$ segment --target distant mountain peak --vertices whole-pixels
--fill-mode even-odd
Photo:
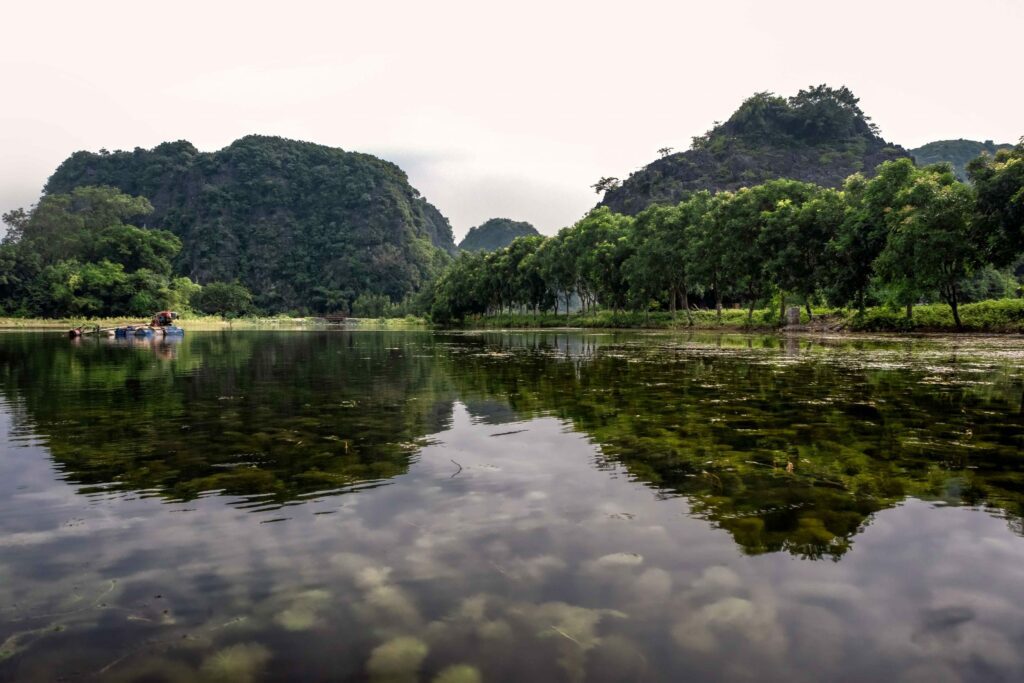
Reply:
[[[467,234],[459,244],[458,249],[465,251],[493,251],[509,245],[514,239],[524,236],[531,236],[541,234],[530,223],[523,221],[517,221],[507,218],[493,218],[484,222],[480,226],[472,227]]]
[[[776,178],[788,178],[817,183],[824,186],[839,186],[845,178],[856,172],[872,174],[876,166],[884,161],[909,156],[901,147],[889,144],[879,136],[877,128],[860,108],[858,98],[846,87],[835,88],[821,85],[807,88],[788,98],[768,92],[757,93],[746,99],[724,123],[717,123],[704,135],[695,137],[690,150],[665,155],[631,175],[618,186],[613,185],[606,191],[600,204],[619,212],[634,214],[654,203],[676,203],[692,192],[702,190],[734,190]]]
[[[215,152],[200,152],[188,141],[165,142],[149,150],[76,152],[63,162],[46,184],[45,193],[62,193],[83,185],[107,185],[149,199],[155,210],[146,223],[173,231],[184,242],[175,269],[201,283],[239,280],[253,292],[260,307],[271,311],[308,310],[328,312],[346,308],[360,294],[385,294],[395,302],[415,291],[439,269],[446,256],[456,250],[449,221],[410,185],[406,173],[395,164],[364,153],[351,152],[314,143],[262,135],[248,135]]]
[[[1000,149],[1010,149],[1014,145],[1006,143],[997,144],[990,140],[982,142],[960,138],[958,139],[934,141],[909,151],[917,164],[921,166],[944,162],[951,164],[958,179],[965,182],[968,180],[966,169],[967,163],[984,153],[994,155]]]

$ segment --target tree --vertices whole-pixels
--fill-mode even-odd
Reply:
[[[485,255],[481,252],[464,252],[459,254],[433,284],[429,300],[424,303],[433,321],[443,324],[449,324],[463,321],[467,315],[485,313],[490,304],[490,295],[485,284]]]
[[[828,251],[831,265],[829,292],[832,299],[840,303],[854,303],[862,313],[867,305],[867,295],[874,272],[873,264],[885,247],[889,231],[888,216],[899,192],[909,184],[915,170],[914,163],[907,158],[880,164],[875,177],[869,180],[860,174],[854,174],[845,182],[843,196],[846,204],[843,218],[836,235],[830,242]]]
[[[95,239],[89,247],[87,252],[89,259],[94,261],[107,260],[123,265],[127,271],[147,269],[168,277],[172,271],[172,260],[182,247],[181,241],[171,233],[163,230],[144,229],[122,224],[113,224],[96,232]]]
[[[689,308],[689,295],[694,286],[691,270],[693,264],[689,261],[688,234],[691,227],[703,219],[711,202],[711,195],[707,192],[701,192],[674,207],[650,207],[636,217],[633,234],[634,252],[626,264],[627,276],[633,297],[642,302],[667,296],[668,306],[674,318],[678,302],[682,304],[688,321],[692,323],[692,318]]]
[[[670,155],[674,151],[674,147],[662,147],[657,150],[657,152],[662,159]]]
[[[385,316],[392,303],[386,295],[364,292],[357,297],[353,302],[352,307],[352,312],[353,316],[361,318],[379,318]]]
[[[721,260],[721,278],[737,296],[746,302],[748,311],[748,322],[752,321],[753,311],[758,301],[766,296],[770,282],[765,269],[765,255],[762,248],[762,233],[764,229],[764,214],[785,198],[793,181],[773,181],[751,188],[744,188],[722,200],[712,214],[714,227],[727,247],[727,256]]]
[[[212,315],[219,315],[224,318],[241,316],[253,311],[253,296],[244,286],[239,283],[212,282],[204,286],[198,294],[193,297],[193,305],[201,312]]]
[[[172,261],[181,248],[181,241],[169,232],[132,226],[124,221],[147,214],[153,209],[145,198],[129,196],[109,187],[83,186],[65,194],[46,195],[31,211],[17,210],[3,216],[11,228],[1,248],[5,272],[0,278],[0,307],[28,315],[54,316],[147,314],[180,300],[184,287],[171,281]]]
[[[127,305],[133,293],[129,278],[121,265],[105,261],[97,263],[81,263],[71,259],[46,266],[36,280],[29,287],[29,295],[34,313],[48,317],[69,316],[79,317],[110,316],[127,313]]]
[[[568,253],[576,260],[578,279],[576,289],[585,299],[589,298],[592,303],[602,303],[617,310],[624,307],[628,293],[628,286],[622,266],[632,251],[627,237],[632,225],[632,218],[613,212],[605,206],[595,209],[574,225],[567,235]]]
[[[13,229],[8,239],[38,254],[45,264],[51,264],[68,259],[99,260],[107,258],[113,262],[122,262],[113,254],[103,253],[105,242],[117,242],[117,235],[111,235],[108,241],[104,236],[125,226],[128,219],[147,215],[153,208],[145,198],[128,196],[113,188],[85,186],[76,188],[68,194],[47,195],[29,212],[20,210],[6,214],[4,219]]]
[[[538,235],[534,236],[517,238],[508,248],[510,252],[515,251],[519,253],[515,282],[518,302],[532,309],[535,313],[551,308],[555,301],[555,292],[545,279],[544,264],[538,253],[546,239]]]
[[[610,190],[613,190],[619,187],[621,183],[618,178],[612,177],[601,177],[596,183],[591,186],[597,194],[602,194]]]
[[[960,284],[983,260],[983,247],[972,227],[973,192],[970,187],[956,180],[949,164],[940,164],[915,171],[911,181],[897,195],[889,217],[890,229],[886,245],[879,257],[876,266],[880,275],[888,281],[903,285],[911,291],[937,290],[944,301],[950,306],[957,330],[962,328],[958,307],[960,300]]]
[[[976,226],[985,236],[984,250],[987,258],[997,265],[1011,264],[1024,250],[1024,137],[1013,150],[999,150],[994,158],[984,155],[967,164],[968,175],[977,193],[976,206]]]
[[[764,266],[769,279],[779,290],[781,311],[785,311],[786,293],[791,292],[801,297],[805,303],[809,317],[811,313],[811,301],[820,287],[827,281],[829,266],[826,255],[829,242],[834,239],[843,220],[844,210],[842,195],[837,191],[795,181],[782,181],[786,196],[762,214],[764,225],[760,238],[760,246],[765,258]]]
[[[663,299],[668,291],[672,289],[673,263],[669,253],[664,249],[665,241],[666,224],[672,222],[676,208],[655,205],[644,210],[636,218],[632,236],[633,244],[633,252],[623,266],[628,284],[631,299],[646,312],[652,299]],[[674,291],[668,295],[669,304],[674,316],[676,296]],[[682,265],[685,273],[685,260]]]
[[[569,308],[578,278],[576,264],[566,247],[567,229],[561,231],[554,237],[546,239],[539,247],[536,256],[541,276],[556,298],[563,297],[566,315],[569,316]]]
[[[789,98],[790,111],[787,116],[787,125],[793,134],[809,140],[825,140],[850,137],[857,135],[873,135],[877,132],[859,106],[859,99],[845,86],[835,89],[823,84],[799,91],[797,95]]]
[[[727,289],[726,270],[730,257],[730,245],[728,236],[721,228],[722,216],[728,204],[733,201],[734,195],[729,192],[721,192],[711,197],[704,212],[699,215],[694,215],[687,225],[685,241],[685,254],[688,266],[688,272],[693,282],[713,293],[717,318],[721,321],[723,300],[729,293]]]

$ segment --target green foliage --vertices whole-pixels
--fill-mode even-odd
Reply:
[[[626,275],[625,264],[632,255],[633,244],[630,238],[633,220],[629,217],[614,213],[606,207],[599,207],[580,220],[566,235],[566,252],[575,258],[577,277],[576,289],[587,306],[603,305],[617,310],[626,306],[629,287]]]
[[[997,265],[1003,265],[1013,262],[1024,250],[1024,137],[1013,150],[1001,150],[993,157],[983,156],[968,164],[968,173],[977,193],[976,220],[986,236],[985,250],[987,258]]]
[[[458,250],[469,251],[493,251],[509,246],[513,240],[519,237],[536,236],[540,234],[529,222],[516,221],[506,218],[492,218],[478,226],[470,228],[467,234],[458,245]]]
[[[956,327],[951,308],[943,304],[917,305],[912,319],[908,319],[901,310],[882,306],[869,309],[850,318],[847,324],[848,329],[855,331],[880,332],[917,332],[950,331]],[[1024,298],[985,301],[962,305],[959,310],[962,330],[973,332],[1024,333]]]
[[[46,186],[47,196],[65,194],[82,185],[102,183],[152,201],[150,220],[172,232],[184,245],[174,261],[174,272],[201,282],[238,280],[252,292],[260,309],[329,312],[348,309],[354,299],[364,292],[382,294],[398,302],[436,275],[454,248],[449,222],[410,185],[404,172],[393,164],[368,155],[274,137],[248,136],[215,153],[201,153],[187,141],[164,143],[150,150],[121,151],[105,154],[75,153],[58,168]]]
[[[853,302],[862,310],[867,304],[868,293],[874,273],[872,265],[885,248],[891,226],[887,217],[896,203],[898,194],[910,181],[914,173],[914,165],[908,158],[879,165],[875,178],[868,180],[859,174],[851,176],[844,185],[845,209],[843,219],[829,244],[833,272],[828,285],[830,298],[844,304]]]
[[[652,206],[637,216],[632,237],[633,253],[626,262],[625,267],[632,300],[639,301],[645,310],[650,307],[650,302],[667,299],[669,308],[674,316],[677,304],[681,304],[690,319],[689,294],[695,287],[695,269],[691,260],[691,249],[698,237],[694,232],[701,226],[700,219],[707,213],[711,199],[708,193],[702,192],[674,207]]]
[[[253,312],[253,298],[251,293],[240,283],[213,282],[206,285],[192,297],[192,304],[199,311],[206,314],[217,315],[224,317],[238,317]]]
[[[909,158],[882,163],[872,179],[854,173],[840,191],[794,180],[778,179],[732,192],[697,192],[674,206],[653,205],[633,218],[599,207],[553,238],[519,238],[505,248],[486,254],[464,254],[438,278],[425,309],[436,324],[455,324],[489,315],[513,325],[523,313],[557,312],[561,303],[569,315],[571,302],[578,299],[583,315],[578,324],[650,325],[651,312],[669,311],[674,322],[677,305],[683,305],[688,324],[703,324],[690,303],[715,306],[714,325],[723,324],[725,306],[744,306],[747,326],[782,324],[788,297],[798,296],[810,316],[814,302],[826,301],[833,306],[855,305],[862,314],[871,302],[906,308],[908,319],[914,305],[943,300],[950,308],[951,326],[961,327],[960,304],[982,298],[1013,295],[1021,290],[1010,269],[999,270],[986,260],[993,245],[1006,234],[1003,224],[979,213],[973,188],[955,179],[948,164],[917,168]],[[754,111],[766,116],[780,103],[763,98]],[[1001,151],[997,173],[1008,173],[1016,163]],[[808,107],[825,95],[805,93]],[[611,313],[612,319],[596,319],[602,309]],[[758,307],[770,304],[769,310],[754,317]],[[901,324],[901,329],[914,329],[913,320]],[[1004,197],[1012,209],[1017,195]]]
[[[897,194],[886,216],[889,231],[886,243],[875,264],[875,269],[884,280],[901,291],[910,293],[911,301],[930,291],[937,291],[950,306],[956,328],[961,327],[958,309],[960,299],[960,284],[981,262],[982,256],[979,241],[972,233],[973,193],[969,187],[956,181],[948,165],[937,165],[914,171]]]
[[[78,187],[68,194],[48,194],[30,211],[19,210],[6,215],[4,219],[11,228],[0,250],[0,309],[17,315],[54,317],[73,316],[146,315],[165,307],[187,308],[188,298],[195,287],[188,278],[171,278],[172,261],[182,246],[177,236],[163,230],[138,228],[123,221],[151,214],[153,208],[145,198],[127,196],[112,187]]]
[[[963,139],[935,141],[909,151],[917,164],[921,166],[926,166],[938,163],[950,163],[958,180],[965,183],[968,179],[967,164],[984,154],[994,156],[999,150],[1012,148],[1011,144],[996,144],[989,140],[982,142]]]
[[[1015,277],[1013,268],[998,269],[990,265],[985,265],[974,272],[972,276],[962,281],[960,285],[963,301],[968,302],[1020,297],[1022,293],[1022,283]]]
[[[352,315],[361,318],[376,318],[385,317],[390,311],[392,307],[392,303],[386,295],[364,292],[357,297],[352,305]]]

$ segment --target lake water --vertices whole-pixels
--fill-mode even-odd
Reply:
[[[1024,681],[1024,342],[1020,339],[818,340],[739,336],[549,332],[462,334],[357,332],[195,332],[176,342],[68,340],[54,333],[0,334],[0,680],[225,681],[299,680],[486,681]]]

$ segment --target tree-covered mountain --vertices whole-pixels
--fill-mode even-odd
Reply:
[[[961,138],[953,140],[944,140],[931,142],[909,151],[917,164],[922,166],[942,162],[952,163],[957,178],[962,181],[967,181],[968,177],[966,167],[968,163],[984,153],[993,156],[999,149],[1012,149],[1014,145],[1006,144],[997,144],[990,140],[980,142]]]
[[[176,271],[200,283],[238,280],[251,290],[260,309],[275,311],[300,310],[327,311],[344,309],[361,293],[384,294],[396,301],[415,291],[441,267],[455,247],[449,221],[409,184],[406,174],[396,165],[372,156],[300,141],[256,135],[245,137],[218,151],[204,154],[187,141],[163,143],[150,150],[77,152],[61,164],[45,186],[45,194],[67,193],[82,185],[110,185],[130,195],[146,197],[154,206],[143,227],[164,228],[180,238],[183,246],[175,262]]]
[[[692,192],[730,190],[753,186],[772,179],[785,178],[809,182],[828,187],[839,187],[847,177],[858,171],[870,176],[881,162],[908,156],[905,150],[882,139],[876,127],[858,106],[859,100],[845,87],[835,89],[822,85],[803,90],[788,99],[771,93],[758,93],[748,98],[726,122],[717,124],[704,135],[694,138],[691,149],[674,154],[669,147],[660,150],[662,157],[629,176],[621,185],[613,178],[603,178],[594,188],[605,193],[601,204],[619,213],[635,214],[652,204],[676,204]]]
[[[493,218],[476,227],[472,227],[458,246],[459,250],[466,251],[492,251],[506,247],[516,238],[526,236],[533,236],[541,234],[530,223],[522,221],[516,221],[506,218]]]

